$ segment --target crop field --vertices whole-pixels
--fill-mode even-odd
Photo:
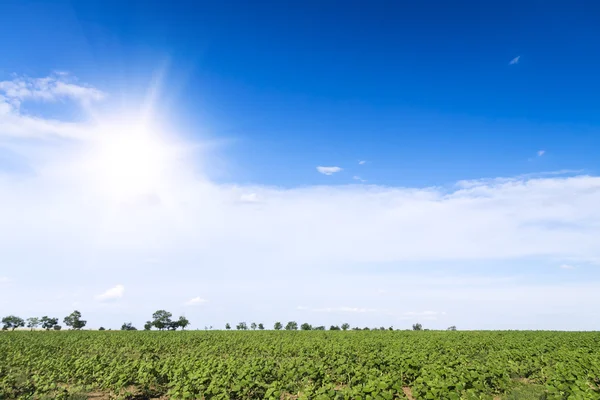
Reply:
[[[139,399],[154,398],[213,399],[549,399],[600,399],[600,333],[536,332],[342,331],[245,331],[130,332],[114,331],[20,332],[0,333],[0,399],[98,399],[121,398]]]

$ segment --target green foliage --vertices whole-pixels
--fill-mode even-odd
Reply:
[[[264,330],[265,329],[263,323],[259,323],[258,325],[258,329],[260,330]]]
[[[82,314],[78,311],[76,310],[62,320],[64,321],[63,322],[68,326],[72,328],[72,329],[79,330],[85,326],[86,325],[86,321],[85,320],[81,320]]]
[[[239,399],[341,399],[405,399],[404,388],[410,388],[413,399],[474,400],[600,399],[600,332],[453,332],[437,331],[421,332],[380,330],[343,332],[314,330],[301,333],[280,331],[244,332],[201,331],[169,332],[144,331],[128,332],[69,331],[60,333],[28,331],[2,332],[0,336],[0,399],[64,399],[85,398],[85,392],[105,393],[104,398]]]
[[[36,317],[31,317],[27,319],[27,327],[33,330],[34,329],[41,325],[40,318]]]
[[[302,325],[301,323],[300,329],[305,331],[312,330],[312,326],[311,325],[307,323],[303,323]]]
[[[137,330],[132,324],[131,322],[126,322],[128,323],[124,323],[121,327],[121,330],[133,331]]]
[[[3,325],[2,329],[5,330],[9,330],[7,329],[13,330],[17,328],[25,326],[25,322],[22,318],[12,315],[9,316],[5,317],[1,321]]]
[[[40,320],[41,324],[43,329],[49,330],[51,329],[58,324],[58,318],[51,318],[47,316],[43,316]]]
[[[165,310],[157,310],[152,316],[153,320],[152,321],[152,326],[156,327],[157,329],[162,330],[166,328],[170,328],[172,323],[171,316],[172,318],[172,313],[168,312]]]
[[[252,330],[256,330],[257,326],[258,325],[254,322],[251,323],[251,328]]]
[[[446,329],[449,331],[455,331],[457,330],[456,326],[451,326]]]
[[[347,323],[344,323],[341,325],[341,329],[345,331],[349,329],[350,327],[351,326]]]
[[[298,329],[298,325],[297,322],[293,321],[290,321],[286,324],[285,329],[286,330],[296,330]]]
[[[241,322],[237,324],[236,327],[237,330],[248,330],[248,328],[246,322]]]
[[[230,324],[228,323],[227,322],[225,326],[226,330],[230,330],[231,328]]]
[[[277,330],[281,330],[282,328],[283,327],[281,322],[276,322],[274,325],[274,329]]]
[[[419,323],[415,323],[417,324],[413,324],[412,329],[415,331],[419,331],[423,330],[422,325]]]

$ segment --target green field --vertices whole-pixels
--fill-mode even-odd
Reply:
[[[20,332],[0,333],[0,399],[23,398],[102,399],[115,398],[298,399],[398,399],[600,399],[600,333],[539,332],[333,331],[248,331],[128,332],[114,331]]]

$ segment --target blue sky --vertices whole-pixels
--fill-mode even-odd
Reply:
[[[20,314],[65,314],[74,307],[80,308],[92,326],[119,324],[128,319],[139,325],[158,307],[189,315],[196,328],[246,320],[296,319],[308,322],[408,326],[417,318],[434,327],[557,329],[598,329],[598,243],[600,236],[598,153],[600,142],[598,108],[598,6],[588,2],[561,4],[542,2],[334,2],[212,2],[142,2],[92,1],[52,2],[7,1],[0,16],[0,202],[0,252],[6,255],[0,271],[0,309]],[[157,299],[155,293],[166,286],[166,294]]]

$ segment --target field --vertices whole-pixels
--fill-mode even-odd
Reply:
[[[539,332],[333,331],[205,331],[172,332],[71,331],[67,332],[0,332],[0,398],[45,399],[171,398],[240,399],[397,399],[600,399],[600,333]]]

